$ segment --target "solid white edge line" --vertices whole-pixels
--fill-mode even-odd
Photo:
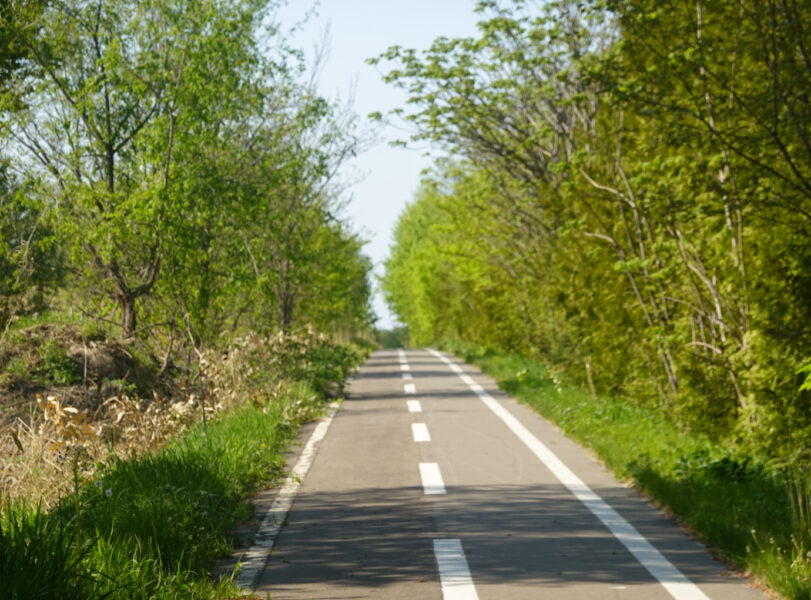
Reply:
[[[324,418],[312,432],[296,464],[289,474],[254,536],[254,545],[245,552],[239,559],[238,585],[243,589],[253,590],[258,582],[259,576],[264,569],[277,538],[291,508],[303,480],[310,468],[320,445],[339,407],[339,402],[330,403],[330,409]]]
[[[427,427],[426,423],[412,423],[412,433],[414,442],[430,442],[431,440],[430,434]]]
[[[425,495],[439,495],[446,494],[444,483],[437,463],[419,463],[420,474]]]
[[[570,491],[579,500],[589,509],[671,595],[678,600],[710,600],[707,596],[675,566],[671,563],[627,521],[582,481],[547,447],[497,401],[478,384],[469,386],[479,397],[545,465]],[[450,367],[457,366],[446,357],[433,349],[428,350]]]
[[[470,386],[475,385],[475,381],[469,376],[465,374],[461,374],[459,375],[463,382],[469,385]]]
[[[404,384],[403,389],[404,389],[404,393],[409,394],[416,394],[416,388],[415,384],[411,383],[406,383],[408,384]]]
[[[434,552],[438,568],[443,600],[478,600],[478,596],[474,585],[466,558],[459,539],[433,539]]]
[[[407,405],[409,413],[418,413],[422,412],[421,404],[419,400],[407,400]]]

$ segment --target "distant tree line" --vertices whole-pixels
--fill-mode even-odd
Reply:
[[[660,408],[676,421],[781,461],[804,458],[811,443],[811,402],[798,370],[811,354],[811,4],[806,0],[723,0],[713,1],[599,0],[543,2],[483,0],[476,6],[481,16],[478,38],[439,39],[424,53],[395,46],[373,62],[394,64],[386,79],[407,91],[415,138],[439,143],[451,157],[438,161],[398,223],[383,283],[387,298],[417,344],[450,336],[539,356],[568,378]]]
[[[301,53],[290,46],[273,18],[274,0],[0,0],[0,291],[0,331],[19,316],[48,308],[79,310],[117,322],[125,338],[157,326],[170,327],[199,342],[211,341],[224,331],[288,329],[308,324],[326,332],[362,330],[370,325],[369,261],[361,252],[363,243],[341,218],[336,169],[355,153],[361,142],[351,113],[315,93]]]

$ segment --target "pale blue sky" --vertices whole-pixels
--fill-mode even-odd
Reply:
[[[473,12],[474,0],[320,0],[316,14],[293,41],[312,58],[314,47],[329,28],[329,53],[318,82],[320,91],[324,96],[347,98],[354,84],[354,110],[366,120],[367,113],[405,106],[405,96],[398,90],[384,83],[377,69],[366,64],[366,59],[379,55],[392,45],[424,49],[438,36],[457,37],[475,35],[476,16]],[[352,171],[364,177],[347,191],[350,200],[345,213],[354,226],[369,241],[365,250],[375,263],[375,272],[379,274],[389,249],[392,229],[400,212],[411,199],[418,183],[420,171],[431,164],[423,149],[417,150],[389,147],[386,141],[405,137],[403,133],[389,128],[380,131],[381,141],[352,162],[346,175],[353,178]],[[310,0],[291,0],[290,5],[279,14],[282,24],[288,27],[301,18],[314,3]],[[392,317],[378,292],[373,306],[379,317],[378,327],[391,328]]]

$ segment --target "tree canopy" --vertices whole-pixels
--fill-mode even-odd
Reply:
[[[453,159],[441,159],[399,221],[383,284],[389,301],[418,344],[449,335],[544,357],[561,373],[660,407],[680,423],[748,445],[767,456],[790,459],[811,446],[811,410],[796,369],[811,355],[811,259],[808,182],[811,171],[808,118],[811,66],[808,57],[811,6],[801,0],[694,2],[665,3],[643,0],[530,2],[485,0],[476,5],[481,16],[478,38],[438,39],[426,52],[394,47],[373,62],[392,61],[387,80],[409,93],[407,117],[414,127],[414,139],[438,142]]]
[[[369,261],[362,253],[363,244],[340,216],[337,168],[356,152],[360,141],[353,118],[336,103],[319,96],[308,78],[301,53],[291,46],[273,19],[275,0],[71,0],[66,2],[6,1],[0,6],[3,38],[0,40],[3,175],[37,212],[41,241],[60,249],[69,305],[119,322],[123,337],[141,335],[158,325],[170,324],[197,341],[214,340],[223,331],[248,327],[265,331],[314,324],[325,330],[360,330],[370,325]],[[34,209],[17,215],[17,228],[34,219]]]

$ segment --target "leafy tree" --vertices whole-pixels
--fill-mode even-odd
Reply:
[[[30,69],[30,64],[28,50],[23,40],[18,33],[17,29],[21,26],[27,29],[34,27],[46,3],[41,0],[35,0],[22,3],[13,2],[13,0],[0,0],[0,57],[0,92],[4,96],[3,111],[14,107],[16,92],[10,84],[19,76],[19,72]]]
[[[807,12],[801,2],[746,3],[554,2],[539,6],[519,0],[508,3],[481,1],[478,39],[438,39],[425,53],[394,47],[373,62],[394,61],[386,80],[407,90],[415,139],[433,141],[464,161],[426,181],[415,204],[402,216],[384,283],[390,302],[418,341],[448,334],[543,355],[569,375],[656,404],[687,425],[745,442],[771,456],[786,455],[809,431],[809,413],[796,389],[795,369],[807,352],[809,311],[808,257],[805,181],[808,175],[806,114],[799,115],[809,88],[804,50]]]
[[[28,156],[56,213],[61,232],[72,246],[72,257],[86,278],[97,277],[113,293],[121,314],[122,333],[127,337],[137,331],[136,302],[153,291],[167,247],[166,230],[171,223],[189,216],[178,211],[177,194],[183,191],[175,178],[179,145],[199,143],[203,137],[221,135],[221,125],[229,116],[222,106],[251,84],[258,58],[253,36],[264,14],[263,5],[254,2],[136,3],[122,1],[61,3],[46,6],[34,27],[28,26],[22,7],[10,6],[9,24],[42,74],[26,96],[27,109],[16,114],[10,129],[17,148]]]
[[[45,209],[28,195],[28,186],[15,182],[5,163],[0,168],[0,340],[16,317],[42,310],[47,304],[46,293],[61,281],[63,273],[61,255],[55,247],[53,235],[43,214]]]
[[[315,324],[326,330],[369,326],[369,262],[361,253],[363,244],[336,215],[340,209],[337,170],[360,144],[353,117],[315,93],[306,80],[301,54],[289,46],[277,27],[264,25],[275,3],[262,0],[207,0],[189,3],[74,0],[66,3],[2,3],[3,43],[9,42],[2,104],[10,173],[27,184],[26,193],[38,212],[3,215],[13,221],[45,215],[69,253],[75,293],[103,308],[119,311],[123,337],[160,325],[179,330],[194,344],[211,343],[225,330],[248,326],[263,330]]]

